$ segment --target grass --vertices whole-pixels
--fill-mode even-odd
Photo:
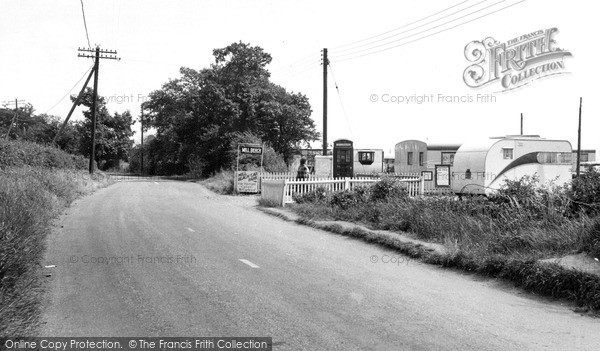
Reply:
[[[224,171],[222,170],[214,175],[214,176],[204,180],[200,183],[205,186],[210,190],[220,194],[233,194],[234,190],[234,175],[233,171]]]
[[[426,262],[472,271],[489,276],[507,279],[531,291],[553,297],[569,299],[596,312],[600,310],[600,276],[566,269],[554,264],[538,263],[542,259],[560,257],[570,254],[584,252],[593,257],[597,257],[600,246],[600,217],[570,212],[570,204],[561,189],[539,189],[531,186],[536,182],[513,184],[504,192],[493,198],[478,197],[459,200],[452,197],[410,198],[394,185],[385,183],[374,188],[328,194],[309,194],[295,198],[298,203],[290,208],[301,217],[301,222],[313,225],[319,220],[343,220],[362,224],[370,228],[396,231],[427,242],[442,244],[446,249],[444,254],[435,253],[388,236],[383,236],[371,231],[347,230],[340,226],[330,225],[326,229],[337,233],[354,237],[405,253],[413,257],[420,257]],[[509,192],[516,189],[521,193]]]
[[[35,330],[40,314],[40,303],[43,293],[42,261],[45,248],[45,241],[53,219],[57,217],[63,209],[78,197],[92,192],[97,188],[108,184],[110,178],[101,176],[90,177],[83,169],[86,165],[79,157],[70,155],[53,148],[48,148],[30,143],[12,142],[1,141],[0,146],[0,326],[0,337],[10,337],[35,334]]]

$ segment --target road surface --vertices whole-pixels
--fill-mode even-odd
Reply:
[[[49,237],[45,265],[58,265],[47,269],[52,273],[47,307],[43,316],[42,336],[268,336],[273,338],[274,350],[592,350],[600,346],[600,320],[571,312],[572,307],[538,298],[502,283],[412,261],[390,251],[355,240],[291,223],[265,214],[256,209],[249,198],[214,195],[196,182],[140,180],[114,184],[74,203],[60,222],[61,227]]]

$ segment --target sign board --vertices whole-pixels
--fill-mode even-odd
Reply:
[[[424,181],[432,181],[433,179],[433,172],[431,171],[422,171],[421,173],[421,177],[422,177]]]
[[[242,193],[258,193],[258,171],[236,171],[236,182],[237,192]]]
[[[450,187],[450,165],[436,165],[435,168],[435,186],[438,187]]]
[[[241,145],[240,148],[240,153],[243,154],[247,154],[262,155],[263,151],[263,150],[262,146],[245,146]]]

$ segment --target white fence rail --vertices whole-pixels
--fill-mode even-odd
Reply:
[[[376,175],[350,178],[318,178],[314,175],[309,175],[309,179],[300,180],[296,180],[296,172],[290,172],[272,173],[262,172],[258,174],[260,179],[259,188],[263,188],[260,184],[264,181],[273,182],[283,184],[283,194],[272,200],[282,204],[293,203],[293,196],[305,194],[322,187],[326,192],[332,192],[346,190],[354,190],[356,187],[375,183],[381,178]],[[405,174],[399,175],[394,175],[405,187],[409,196],[413,197],[427,195],[446,195],[451,193],[450,188],[436,188],[434,181],[425,181],[417,174]],[[261,196],[270,198],[273,196],[267,196],[264,194]]]
[[[344,178],[340,179],[329,179],[297,180],[284,180],[283,201],[283,205],[287,203],[294,203],[293,196],[305,194],[320,188],[330,192],[346,190],[352,190],[358,186],[370,184],[380,181],[378,179],[362,178]],[[412,179],[403,179],[399,181],[405,185],[409,196],[419,196],[422,192],[422,180],[418,178],[414,178]]]

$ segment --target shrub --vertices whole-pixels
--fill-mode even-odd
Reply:
[[[232,194],[234,190],[234,172],[221,170],[213,176],[201,182],[204,185],[209,189],[217,193],[222,194]]]
[[[34,167],[59,168],[62,169],[86,169],[88,164],[86,159],[82,156],[69,154],[61,150],[54,147],[40,145],[32,142],[0,139],[0,168],[29,166]]]
[[[399,180],[393,177],[381,177],[381,180],[373,184],[371,188],[370,195],[370,201],[383,201],[392,198],[400,199],[408,196],[406,190],[399,181]]]
[[[571,187],[568,191],[568,194],[572,201],[571,210],[574,213],[583,212],[589,215],[596,215],[600,214],[600,172],[592,167],[590,167],[587,172],[583,173],[577,178],[573,179]]]
[[[359,204],[364,203],[368,200],[363,195],[363,194],[348,190],[344,190],[342,191],[338,191],[331,194],[328,201],[329,205],[333,207],[337,207],[343,210],[345,210],[352,206]]]
[[[582,245],[582,249],[592,257],[600,259],[600,218],[596,218],[589,229],[586,232],[583,241]]]
[[[295,202],[299,204],[304,203],[314,203],[325,200],[327,193],[327,189],[323,187],[317,187],[317,188],[309,192],[302,194],[293,194],[292,197]]]

